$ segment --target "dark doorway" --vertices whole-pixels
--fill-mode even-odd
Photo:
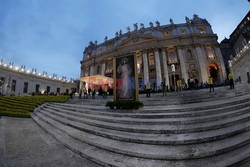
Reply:
[[[213,82],[217,82],[218,80],[218,66],[215,64],[210,64],[209,67],[210,75],[213,79]]]

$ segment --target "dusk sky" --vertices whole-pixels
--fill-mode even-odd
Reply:
[[[104,41],[104,37],[107,35],[109,39],[115,37],[115,32],[121,30],[126,33],[126,27],[130,26],[133,30],[133,23],[144,23],[147,28],[150,21],[154,22],[157,20],[162,24],[168,24],[171,17],[175,23],[185,23],[185,15],[192,19],[193,13],[197,14],[202,18],[206,18],[212,26],[213,31],[218,35],[219,41],[229,36],[250,9],[250,3],[246,0],[123,0],[28,0],[0,0],[0,59],[3,59],[5,63],[13,62],[16,66],[26,65],[26,69],[37,68],[38,72],[47,71],[49,75],[55,73],[59,76],[65,76],[68,78],[78,78],[80,74],[80,62],[82,59],[82,53],[84,49],[88,44],[90,40],[97,40],[99,44]]]

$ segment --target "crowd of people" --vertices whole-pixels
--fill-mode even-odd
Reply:
[[[148,82],[144,85],[139,87],[141,88],[143,87],[142,91],[140,91],[145,93],[147,98],[149,98],[150,97],[152,92],[162,92],[162,96],[167,96],[167,92],[173,91],[178,93],[179,95],[183,96],[183,90],[192,90],[196,89],[209,88],[209,92],[213,92],[215,91],[214,87],[220,85],[225,85],[223,86],[229,85],[230,89],[234,89],[235,81],[235,80],[232,74],[230,73],[227,80],[226,79],[224,83],[221,83],[215,82],[211,76],[209,76],[208,81],[204,83],[198,81],[197,79],[189,78],[186,83],[184,79],[182,78],[176,80],[175,82],[175,86],[167,86],[164,80],[158,88],[156,82],[152,83]],[[82,87],[79,91],[79,98],[87,99],[90,98],[95,99],[97,91],[98,90],[98,95],[103,97],[101,98],[106,99],[107,99],[107,95],[113,90],[106,84],[98,87],[100,89],[96,89],[94,86],[90,87],[92,86],[87,87],[85,82]],[[71,98],[73,98],[75,92],[72,90],[70,94]],[[237,77],[239,83],[240,82],[238,78]]]

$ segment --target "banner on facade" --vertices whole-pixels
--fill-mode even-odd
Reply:
[[[138,100],[138,89],[137,80],[138,82],[137,73],[137,69],[135,56],[132,54],[128,55],[126,55],[117,57],[115,58],[113,64],[114,62],[113,68],[114,66],[113,75],[115,81],[114,88],[114,101],[119,100]]]

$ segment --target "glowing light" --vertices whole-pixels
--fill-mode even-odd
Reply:
[[[39,76],[41,76],[41,73],[38,73]]]
[[[30,73],[30,70],[27,70],[26,73]]]
[[[15,70],[19,70],[19,68],[17,67],[15,67]]]
[[[7,67],[7,64],[2,65],[5,67]]]

